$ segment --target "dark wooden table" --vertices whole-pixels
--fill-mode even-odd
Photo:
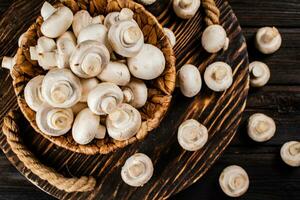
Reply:
[[[237,135],[229,147],[217,162],[202,179],[186,190],[173,197],[173,199],[187,199],[191,200],[206,199],[220,199],[227,198],[221,191],[218,185],[218,177],[223,168],[234,163],[245,168],[249,175],[250,179],[250,186],[249,190],[241,199],[246,199],[265,200],[270,199],[274,200],[283,199],[295,200],[300,198],[300,168],[292,168],[285,165],[281,160],[279,155],[280,147],[285,141],[294,140],[300,140],[300,0],[283,0],[279,1],[263,0],[229,0],[241,24],[248,43],[250,61],[257,60],[261,60],[267,63],[271,70],[271,79],[268,85],[263,88],[250,91],[246,110],[244,114],[243,121]],[[8,161],[2,152],[0,152],[0,200],[9,199],[43,200],[54,199],[41,191],[24,178]],[[261,144],[254,143],[248,138],[245,127],[245,122],[250,115],[256,112],[262,112],[276,119],[277,131],[275,136],[271,141]],[[281,49],[273,55],[269,56],[265,56],[258,53],[253,46],[253,37],[257,28],[263,26],[275,26],[279,28],[283,38],[283,43]],[[0,15],[14,2],[11,0],[0,0]],[[6,96],[7,91],[0,91],[0,100]],[[0,69],[0,73],[4,72]]]

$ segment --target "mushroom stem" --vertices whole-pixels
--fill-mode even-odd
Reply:
[[[224,79],[226,76],[226,69],[222,68],[224,67],[220,67],[218,68],[217,68],[213,75],[213,77],[216,81],[220,81]]]
[[[266,31],[264,35],[263,35],[261,39],[263,43],[268,43],[272,41],[279,33],[279,31],[274,27],[271,29],[266,29]]]
[[[184,9],[188,7],[192,4],[193,0],[182,0],[179,2],[179,6]]]
[[[127,103],[131,102],[134,98],[134,95],[131,89],[129,88],[125,88],[123,91],[124,97],[124,101]]]
[[[258,122],[257,126],[255,128],[258,133],[262,133],[266,132],[269,128],[269,124],[268,123],[264,121],[259,121],[261,122]]]
[[[106,99],[105,97],[101,103],[101,108],[105,113],[109,114],[113,112],[116,108],[117,106],[117,102],[115,98],[113,97],[106,97]]]
[[[30,56],[31,60],[36,61],[34,60],[38,60],[38,55],[36,47],[32,46],[31,46],[29,50],[30,52]]]
[[[297,143],[290,145],[289,151],[291,155],[296,156],[294,155],[300,154],[300,143]]]
[[[130,27],[124,31],[123,39],[124,43],[129,44],[129,45],[134,44],[138,42],[141,36],[141,32],[139,28],[137,27]]]
[[[44,21],[50,17],[57,9],[52,6],[51,4],[46,1],[43,5],[41,9],[41,14],[44,20]]]
[[[257,65],[256,64],[252,70],[252,75],[257,78],[262,77],[264,73],[263,68],[262,68]]]
[[[118,20],[121,21],[125,21],[133,19],[133,15],[134,15],[133,11],[127,8],[123,8],[120,12],[118,16]]]
[[[12,70],[13,66],[16,64],[15,59],[14,57],[10,57],[4,56],[2,62],[1,66],[3,67],[1,68],[5,68],[7,69]]]

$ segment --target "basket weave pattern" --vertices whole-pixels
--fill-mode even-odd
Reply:
[[[130,8],[134,13],[134,18],[142,30],[146,42],[154,45],[161,49],[166,59],[166,67],[164,72],[161,76],[154,80],[146,83],[148,87],[148,99],[146,105],[140,109],[143,121],[140,129],[135,136],[125,141],[117,141],[107,137],[101,140],[96,140],[87,145],[79,145],[75,143],[70,132],[63,136],[57,137],[53,137],[43,134],[38,128],[35,119],[35,112],[28,107],[24,97],[24,89],[28,81],[38,75],[47,73],[42,68],[38,66],[37,62],[30,59],[29,46],[35,46],[39,37],[42,36],[40,28],[43,21],[41,17],[38,17],[35,23],[31,25],[25,34],[21,42],[22,46],[18,49],[17,56],[17,61],[12,71],[13,83],[19,106],[27,119],[35,130],[52,142],[59,146],[75,152],[91,155],[96,154],[106,154],[133,143],[144,138],[151,131],[159,125],[170,105],[173,90],[174,92],[176,75],[175,62],[173,51],[161,26],[153,15],[146,11],[143,6],[128,0],[65,0],[55,5],[57,7],[63,4],[71,9],[75,13],[80,10],[88,10],[91,16],[96,16],[101,14],[105,15],[110,12],[119,11],[123,8]]]

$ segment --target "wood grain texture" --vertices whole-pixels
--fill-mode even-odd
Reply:
[[[113,154],[100,156],[87,156],[76,154],[60,148],[50,143],[40,135],[35,133],[24,120],[19,121],[23,132],[25,142],[41,161],[53,167],[63,174],[70,176],[93,175],[99,180],[95,191],[88,193],[72,193],[68,194],[58,190],[34,175],[19,162],[6,143],[3,135],[0,136],[0,144],[8,158],[17,168],[23,174],[36,185],[52,195],[60,199],[158,199],[166,198],[182,190],[202,177],[219,156],[232,139],[238,126],[243,111],[248,90],[248,62],[246,46],[241,30],[234,15],[227,2],[219,0],[217,3],[221,10],[221,21],[227,32],[231,41],[230,49],[217,55],[210,55],[204,52],[199,41],[203,30],[203,18],[199,11],[193,19],[186,22],[175,17],[171,9],[166,9],[167,4],[156,4],[150,9],[162,14],[158,18],[162,23],[174,30],[177,36],[178,42],[174,49],[178,60],[177,65],[179,67],[187,62],[195,64],[203,74],[206,65],[214,61],[221,60],[230,64],[234,72],[234,82],[232,87],[224,93],[214,93],[204,87],[202,93],[193,99],[184,98],[178,91],[174,94],[174,99],[170,111],[158,129],[157,129],[142,142],[134,144]],[[151,181],[141,188],[132,188],[122,182],[120,176],[120,168],[128,157],[137,151],[145,153],[151,157],[155,166],[155,172]],[[189,118],[196,118],[209,128],[209,142],[202,150],[194,153],[183,151],[176,142],[177,128],[182,121]],[[23,11],[32,7],[29,2],[22,7]],[[11,10],[19,6],[17,0]],[[27,17],[34,18],[32,15]]]

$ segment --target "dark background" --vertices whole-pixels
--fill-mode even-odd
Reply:
[[[240,129],[232,143],[216,163],[202,179],[186,190],[173,197],[173,199],[186,199],[190,200],[207,199],[227,199],[220,189],[218,183],[218,178],[223,168],[229,165],[236,164],[241,166],[247,171],[250,178],[250,187],[247,193],[240,199],[267,200],[287,199],[292,200],[300,199],[300,168],[292,168],[287,166],[281,161],[279,153],[281,145],[285,142],[291,140],[300,140],[300,0],[230,0],[229,2],[236,14],[242,27],[247,40],[249,53],[250,61],[259,60],[266,62],[269,66],[271,71],[271,79],[268,85],[260,89],[250,90],[247,106]],[[9,163],[4,154],[0,150],[0,200],[8,199],[41,200],[54,199],[41,191],[28,181]],[[246,132],[245,121],[249,116],[256,112],[261,112],[270,116],[275,119],[277,126],[277,131],[275,136],[271,141],[261,144],[254,143],[248,137]],[[258,53],[253,47],[253,37],[257,28],[262,26],[276,26],[281,32],[283,39],[283,43],[281,49],[273,55],[267,56]],[[1,19],[3,14],[13,1],[11,0],[0,0],[0,9]]]

